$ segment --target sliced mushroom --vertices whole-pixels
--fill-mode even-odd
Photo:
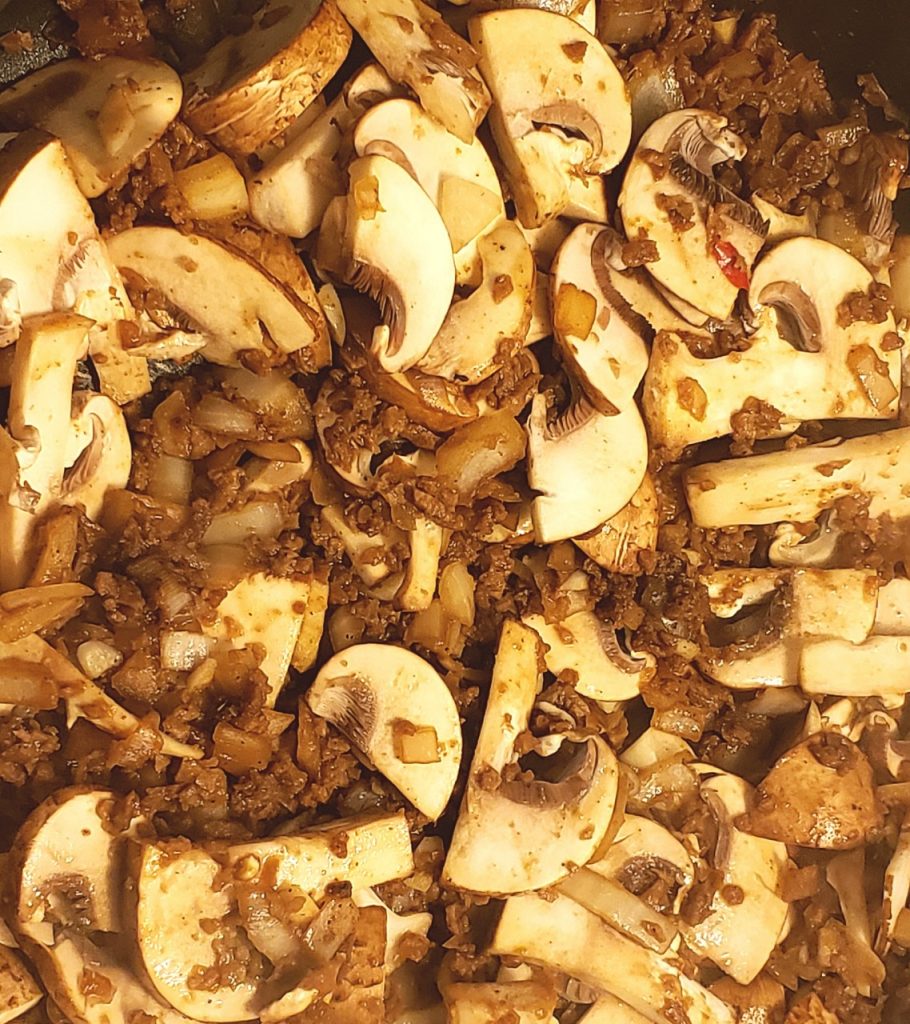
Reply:
[[[555,986],[539,980],[470,983],[466,982],[454,982],[445,987],[444,995],[447,1011],[447,1024],[483,1024],[500,1019],[512,1020],[514,1024],[544,1024],[552,1018],[558,996]]]
[[[433,8],[419,0],[387,0],[379,11],[368,0],[340,0],[338,7],[391,77],[412,89],[426,111],[438,120],[446,129],[465,143],[470,143],[489,106],[490,100],[484,81],[476,71],[477,56],[473,49],[447,25]]]
[[[652,475],[646,472],[637,490],[632,496],[626,506],[599,526],[585,534],[572,538],[576,546],[586,555],[603,568],[611,572],[630,575],[640,575],[647,566],[650,555],[656,551],[657,545],[660,510],[657,492]]]
[[[624,156],[631,137],[631,107],[622,77],[600,41],[568,17],[537,9],[496,10],[470,19],[470,36],[479,53],[481,69],[495,99],[489,120],[513,195],[520,222],[532,229],[559,215],[574,202],[570,179],[580,173],[595,175],[611,170]]]
[[[525,614],[521,620],[539,635],[548,648],[544,656],[547,670],[555,675],[567,670],[576,674],[575,690],[586,697],[609,702],[627,700],[638,696],[643,683],[655,673],[655,662],[653,656],[628,654],[620,644],[616,629],[592,611],[579,611],[559,621],[549,623],[542,614]]]
[[[437,207],[450,237],[456,268],[457,284],[477,284],[481,276],[481,255],[478,251],[478,241],[506,217],[498,176],[484,146],[477,137],[466,143],[449,132],[415,102],[407,99],[391,99],[372,108],[362,116],[356,127],[353,140],[357,156],[382,155],[400,163],[418,182]]]
[[[841,532],[832,524],[830,515],[822,512],[815,527],[808,535],[794,523],[782,523],[776,527],[772,541],[769,547],[768,558],[771,565],[777,567],[796,567],[831,568],[835,564]]]
[[[238,649],[261,644],[265,653],[259,668],[266,676],[268,688],[265,702],[268,707],[274,707],[288,674],[310,597],[310,583],[305,580],[284,578],[261,572],[244,578],[232,587],[216,609],[213,621],[204,627],[204,635]]]
[[[551,299],[555,337],[565,358],[589,399],[602,413],[610,414],[629,405],[648,366],[649,354],[645,339],[651,333],[647,322],[636,313],[613,284],[614,272],[607,261],[607,251],[615,244],[613,233],[590,223],[576,228],[559,248],[551,269]]]
[[[409,937],[427,938],[428,931],[432,924],[432,916],[429,912],[397,913],[381,900],[372,887],[352,891],[352,899],[357,907],[381,907],[386,917],[386,947],[383,967],[384,973],[388,975],[398,968],[404,962],[401,945],[406,945]]]
[[[690,1024],[734,1024],[735,1016],[725,1003],[662,957],[620,934],[600,918],[566,896],[529,894],[509,897],[506,901],[488,952],[501,956],[515,956],[562,971],[597,990],[606,992],[627,1004],[653,1024],[667,1024],[667,1010]]]
[[[614,415],[603,415],[584,397],[577,398],[564,414],[549,424],[545,396],[541,392],[534,397],[528,422],[528,482],[539,494],[531,507],[539,543],[549,543],[578,536],[594,529],[626,506],[641,484],[647,468],[647,438],[640,414],[633,399]],[[609,481],[609,486],[591,487],[591,480]]]
[[[851,849],[874,841],[884,822],[883,810],[876,794],[871,766],[862,751],[845,737],[833,732],[820,732],[809,737],[782,755],[758,787],[754,804],[736,824],[738,828],[758,836],[816,849],[839,850]]]
[[[7,287],[8,306],[14,296],[17,306],[6,315],[21,323],[22,318],[54,311],[72,311],[94,320],[91,330],[91,354],[99,356],[95,363],[103,391],[122,404],[143,395],[151,388],[146,360],[123,351],[119,323],[135,316],[120,277],[97,230],[91,208],[80,191],[61,142],[40,131],[30,130],[9,139],[0,151],[0,279],[13,282],[13,292]]]
[[[329,720],[347,736],[370,765],[387,777],[420,812],[435,821],[448,804],[461,762],[462,738],[458,714],[452,695],[437,672],[418,655],[390,644],[359,644],[338,653],[322,667],[306,696],[313,713]]]
[[[905,445],[910,445],[910,427],[895,430],[715,463],[705,463],[684,472],[686,497],[696,525],[712,528],[744,524],[761,525],[787,521],[807,524],[845,495],[869,496],[869,514],[875,519],[887,513],[897,520],[910,515],[910,461],[906,457]]]
[[[817,204],[813,199],[801,214],[788,214],[757,194],[752,194],[751,201],[760,215],[768,224],[767,244],[774,245],[787,239],[797,237],[817,237],[819,209]]]
[[[343,253],[346,262],[345,275],[355,287],[379,301],[385,322],[374,329],[371,350],[382,369],[392,374],[409,369],[426,354],[446,316],[454,291],[455,271],[449,234],[432,201],[410,174],[394,161],[382,156],[368,156],[355,160],[349,167],[350,184],[345,211]],[[324,220],[321,236],[327,230]]]
[[[910,635],[892,636],[872,636],[861,643],[852,643],[839,639],[821,639],[805,644],[801,651],[799,665],[799,680],[804,693],[821,696],[901,698],[910,691]]]
[[[251,28],[239,36],[228,35],[208,51],[201,63],[184,77],[186,97],[183,116],[197,133],[211,136],[220,148],[239,156],[253,153],[287,129],[325,87],[348,53],[353,35],[334,4],[308,0],[287,5],[279,0],[268,0],[253,16]]]
[[[138,60],[108,55],[98,60],[74,59],[57,62],[31,74],[3,91],[0,101],[0,125],[10,130],[41,129],[61,139],[83,195],[92,198],[100,195],[118,181],[140,155],[159,139],[180,111],[183,89],[178,74],[165,63],[150,59]]]
[[[686,849],[669,831],[650,819],[627,814],[605,853],[571,875],[557,886],[558,890],[608,922],[619,931],[640,944],[659,953],[666,953],[679,932],[675,916],[694,879],[694,866]],[[658,886],[666,884],[670,905],[659,911],[639,894],[646,889],[648,879]]]
[[[579,1024],[648,1024],[649,1018],[640,1013],[628,1004],[611,995],[602,994],[579,1019]]]
[[[419,517],[415,519],[414,529],[408,531],[410,554],[401,586],[395,597],[396,605],[405,611],[422,611],[429,607],[435,594],[439,569],[440,556],[444,545],[444,529],[436,523],[424,517]]]
[[[512,358],[524,345],[531,319],[535,274],[531,252],[521,231],[514,223],[506,221],[479,239],[476,247],[483,266],[482,283],[467,297],[453,303],[440,329],[427,352],[417,365],[422,372],[469,384],[479,383],[502,366],[508,365]]]
[[[320,994],[317,990],[309,997],[287,984],[293,978],[271,968],[283,964],[285,953],[293,960],[306,952],[306,925],[338,930],[336,949],[345,938],[342,906],[329,900],[320,914],[317,906],[332,883],[346,882],[356,890],[400,878],[414,870],[405,818],[401,814],[343,819],[293,835],[230,847],[218,861],[201,849],[161,842],[137,847],[131,864],[135,888],[135,923],[141,961],[159,994],[174,1006],[202,1021],[281,1019],[274,1004],[280,998],[296,1013]],[[235,949],[237,972],[233,977],[221,977],[216,966],[219,949]],[[206,979],[204,986],[191,983],[200,976]],[[269,952],[257,955],[258,946]]]
[[[617,797],[619,774],[617,762],[608,745],[598,737],[573,739],[563,736],[550,760],[558,773],[551,782],[552,768],[544,768],[544,777],[527,780],[513,770],[519,766],[515,749],[516,738],[526,729],[540,683],[541,642],[534,630],[508,619],[501,632],[486,711],[474,752],[466,789],[443,871],[445,883],[468,891],[497,894],[520,892],[552,885],[591,859],[607,832]]]
[[[723,321],[729,318],[739,290],[748,288],[750,269],[765,241],[768,226],[753,207],[713,178],[714,165],[732,159],[741,159],[746,151],[742,140],[731,131],[725,118],[710,111],[691,109],[669,112],[650,126],[641,139],[624,178],[619,205],[628,238],[646,237],[656,243],[659,258],[647,265],[649,272],[668,293],[683,301],[679,309],[686,316],[686,304],[701,314]]]
[[[737,776],[710,769],[702,774],[701,794],[717,821],[718,837],[712,856],[713,867],[723,875],[703,918],[693,925],[683,921],[681,928],[685,943],[698,955],[708,958],[741,985],[748,985],[758,976],[774,949],[784,937],[789,926],[790,907],[778,894],[788,858],[786,845],[782,842],[750,835],[736,827],[735,822],[748,810],[751,800],[751,787]]]
[[[7,1024],[24,1014],[42,1000],[44,994],[33,978],[22,959],[14,950],[0,946],[0,1024]]]
[[[391,523],[379,534],[368,534],[350,527],[344,516],[343,508],[339,505],[327,505],[320,512],[321,519],[340,539],[353,568],[367,586],[375,587],[387,580],[395,571],[394,564],[387,555],[387,549],[394,544],[406,545],[406,534]]]
[[[0,591],[23,585],[32,563],[31,539],[39,522],[51,509],[67,502],[84,504],[88,516],[98,516],[106,491],[125,487],[131,466],[131,448],[122,413],[107,397],[79,397],[71,410],[69,403],[77,362],[88,350],[90,321],[77,315],[51,313],[26,320],[14,354],[8,417],[7,452],[9,475],[0,485]]]
[[[268,230],[302,238],[318,227],[332,198],[344,194],[344,183],[339,158],[346,139],[361,115],[373,104],[395,95],[399,90],[378,64],[369,63],[350,79],[336,99],[303,131],[295,135],[252,176],[248,183],[250,209],[253,219]]]
[[[275,366],[296,353],[315,369],[330,362],[329,338],[325,320],[308,277],[308,301],[282,285],[239,249],[203,235],[185,234],[175,228],[147,226],[130,229],[109,239],[108,246],[111,258],[121,271],[160,291],[194,330],[206,337],[203,354],[208,361],[225,366],[237,366],[243,353],[255,353]]]

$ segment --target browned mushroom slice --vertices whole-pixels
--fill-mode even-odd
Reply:
[[[841,850],[854,848],[875,840],[884,823],[883,809],[876,794],[871,766],[863,753],[854,743],[837,733],[821,732],[811,736],[786,752],[776,763],[758,787],[755,805],[739,820],[738,827],[759,836],[816,849]]]
[[[83,194],[94,198],[110,188],[151,145],[158,140],[179,112],[183,89],[177,72],[158,60],[135,60],[109,55],[98,60],[73,59],[55,63],[22,79],[0,95],[0,126],[17,131],[35,126],[61,139]]]
[[[209,51],[201,63],[184,77],[187,99],[184,108],[186,120],[199,133],[211,136],[221,148],[238,155],[252,154],[291,125],[327,84],[350,50],[351,31],[333,3],[316,0],[300,0],[289,4],[279,0],[269,0],[254,14],[252,27],[240,36],[227,36]]]
[[[339,8],[392,78],[409,86],[417,95],[423,107],[449,131],[468,144],[489,108],[489,95],[482,79],[476,70],[477,56],[473,49],[443,21],[439,13],[421,0],[385,0],[380,10],[369,0],[337,0]]]

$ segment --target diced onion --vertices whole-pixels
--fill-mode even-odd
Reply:
[[[267,766],[271,757],[272,743],[268,737],[246,732],[226,722],[219,722],[215,727],[213,734],[214,744],[214,754],[223,769],[232,774],[240,775],[252,770],[261,770]]]
[[[198,426],[212,433],[241,437],[254,437],[257,431],[257,423],[255,415],[241,406],[212,394],[206,394],[196,408],[193,415],[194,421]]]
[[[190,497],[193,479],[193,465],[191,461],[162,453],[155,458],[150,467],[150,473],[147,493],[156,499],[182,505],[188,505]]]
[[[80,666],[85,675],[94,680],[99,678],[123,662],[123,654],[111,645],[99,640],[91,640],[80,644],[76,651],[76,656]]]
[[[162,632],[160,639],[160,659],[163,668],[179,671],[192,671],[208,657],[214,645],[214,640],[199,633],[179,630]]]
[[[285,518],[277,502],[269,500],[262,500],[249,503],[240,510],[235,510],[215,515],[202,540],[205,545],[240,545],[252,536],[262,539],[270,539],[276,537],[285,527]]]
[[[25,661],[19,658],[5,658],[0,663],[0,704],[9,704],[27,708],[31,710],[50,710],[56,707],[59,699],[56,683],[52,675],[43,666]]]
[[[474,625],[475,614],[475,603],[474,598],[475,582],[464,563],[454,562],[446,566],[441,573],[438,587],[441,604],[446,614],[468,628]]]

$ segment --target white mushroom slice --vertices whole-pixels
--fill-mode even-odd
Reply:
[[[471,39],[480,54],[480,67],[495,99],[489,120],[516,203],[518,218],[525,227],[539,227],[574,204],[570,179],[578,174],[599,174],[613,169],[624,156],[631,137],[631,107],[623,78],[599,40],[570,19],[547,11],[531,9],[497,10],[474,17],[469,26]]]
[[[789,923],[790,905],[777,895],[788,860],[786,845],[782,842],[757,837],[739,830],[734,823],[751,805],[752,787],[736,776],[711,769],[701,779],[701,794],[718,822],[718,840],[712,856],[714,868],[722,873],[722,881],[714,893],[707,915],[696,924],[680,923],[685,943],[696,953],[710,960],[741,985],[749,985],[764,967],[772,951],[784,937]]]
[[[841,497],[866,495],[870,498],[869,513],[874,519],[887,513],[897,520],[910,515],[910,460],[906,456],[910,443],[910,427],[790,450],[746,457],[719,463],[705,463],[683,473],[686,496],[695,524],[712,528],[746,524],[761,525],[787,521],[809,523]]]
[[[875,625],[879,591],[878,577],[874,570],[850,569],[831,570],[795,569],[790,576],[791,602],[787,631],[793,634],[805,637],[837,637],[858,645],[868,638]]]
[[[98,60],[76,59],[60,61],[31,74],[4,90],[0,98],[0,125],[13,129],[40,128],[61,139],[83,195],[91,198],[99,196],[119,180],[139,156],[161,137],[180,110],[183,86],[177,73],[168,65],[158,60],[106,56]]]
[[[767,244],[774,245],[787,239],[797,237],[817,237],[819,206],[813,199],[801,214],[787,214],[757,194],[753,194],[750,200],[760,215],[768,224]]]
[[[277,364],[293,353],[303,353],[315,369],[330,362],[330,343],[323,313],[307,276],[311,297],[307,302],[279,283],[242,251],[203,235],[183,234],[177,228],[148,226],[133,228],[109,239],[107,248],[116,266],[158,290],[192,323],[193,329],[207,338],[203,353],[208,361],[225,366],[238,365],[242,354],[254,352]]]
[[[576,228],[558,250],[551,269],[551,298],[555,337],[565,358],[592,403],[603,413],[610,414],[629,405],[648,367],[649,354],[645,339],[651,332],[647,322],[634,311],[611,281],[615,273],[606,259],[616,237],[610,231],[589,223]]]
[[[208,51],[202,62],[184,77],[186,100],[183,116],[197,133],[211,136],[220,148],[239,155],[252,154],[292,125],[340,67],[350,48],[352,33],[334,4],[303,0],[288,5],[280,0],[268,0],[253,16],[251,27],[240,36],[228,35]]]
[[[266,675],[268,687],[266,705],[273,707],[285,682],[302,626],[310,595],[310,582],[305,580],[283,578],[260,572],[243,579],[235,585],[217,607],[213,621],[204,627],[204,635],[239,649],[260,643],[266,652],[259,668]]]
[[[876,938],[875,948],[879,955],[885,955],[892,944],[899,917],[905,911],[910,897],[910,819],[906,815],[901,826],[894,851],[885,871],[882,916],[878,934]]]
[[[910,635],[910,579],[896,578],[887,583],[879,586],[877,603],[873,630],[876,635]]]
[[[388,579],[393,574],[393,567],[387,559],[382,557],[386,549],[393,543],[406,544],[406,535],[391,523],[379,535],[371,535],[354,529],[349,526],[340,505],[328,505],[321,510],[320,516],[324,523],[339,537],[354,570],[369,587],[374,587]]]
[[[448,687],[428,662],[411,652],[390,644],[359,644],[339,652],[322,667],[307,694],[307,702],[314,713],[329,720],[347,736],[372,767],[387,777],[420,812],[435,821],[448,804],[461,762],[462,740],[458,711]]]
[[[466,143],[470,143],[489,106],[490,99],[484,82],[476,70],[477,57],[472,48],[443,21],[441,15],[421,0],[384,0],[380,10],[369,0],[339,0],[338,7],[391,77],[411,88],[426,111],[434,117],[450,132]]]
[[[848,697],[902,697],[910,692],[910,636],[874,636],[858,644],[839,639],[823,639],[807,642],[801,650],[799,662],[799,683],[805,693],[812,695],[824,695]]]
[[[625,176],[619,203],[627,238],[646,237],[657,244],[659,258],[647,265],[649,273],[672,295],[701,314],[723,321],[729,318],[739,289],[748,287],[750,269],[764,243],[767,226],[755,209],[713,178],[713,167],[720,162],[744,157],[745,147],[723,116],[704,110],[687,109],[666,114],[648,128],[640,141]]]
[[[447,1024],[487,1024],[499,1020],[507,1020],[514,1024],[546,1024],[553,1019],[552,1015],[558,998],[556,987],[542,980],[528,980],[482,983],[454,982],[445,986],[444,995],[447,1012]]]
[[[77,362],[88,350],[90,321],[77,315],[52,313],[27,319],[14,352],[8,416],[9,476],[0,483],[0,591],[22,586],[31,566],[31,537],[42,518],[53,508],[65,503],[82,503],[90,517],[98,516],[106,491],[126,486],[131,466],[131,447],[122,413],[110,399],[100,396],[79,398],[72,409],[69,403]]]
[[[601,995],[580,1018],[578,1024],[648,1024],[649,1019],[624,1002],[611,995]]]
[[[477,249],[478,239],[506,217],[498,176],[484,146],[477,137],[466,143],[449,132],[415,102],[407,99],[390,99],[368,110],[356,125],[353,141],[357,156],[382,155],[396,161],[412,174],[437,207],[449,234],[456,266],[456,279],[459,284],[477,283],[480,278],[480,256]]]
[[[8,1024],[28,1011],[42,1000],[44,993],[34,980],[22,959],[14,950],[0,946],[0,1024]]]
[[[301,239],[318,227],[331,199],[345,192],[339,156],[344,141],[358,119],[372,104],[395,95],[399,89],[376,63],[369,63],[349,80],[338,96],[306,129],[289,141],[247,182],[252,219],[269,230]]]
[[[540,392],[534,398],[526,429],[528,433],[528,483],[541,494],[533,500],[532,511],[538,542],[549,543],[581,535],[593,529],[618,512],[630,501],[644,478],[648,458],[647,439],[642,419],[633,400],[615,415],[603,415],[585,398],[578,398],[568,410],[551,424],[547,422],[546,397]],[[609,486],[591,487],[591,480],[609,481]]]
[[[842,249],[821,240],[802,237],[783,242],[759,262],[748,294],[757,326],[747,349],[712,358],[694,356],[682,337],[663,333],[654,346],[644,391],[644,407],[652,441],[673,451],[734,431],[736,414],[755,401],[764,403],[780,415],[776,432],[785,432],[796,423],[816,419],[887,419],[896,417],[900,384],[900,351],[888,349],[886,339],[896,329],[891,314],[880,324],[857,321],[844,326],[839,318],[841,304],[854,294],[867,292],[874,280],[864,266]]]
[[[481,285],[463,300],[453,302],[439,331],[427,352],[416,366],[423,372],[468,384],[478,383],[509,362],[513,354],[523,347],[531,320],[535,273],[531,252],[520,229],[513,222],[504,222],[478,240],[477,249],[484,269]]]
[[[654,727],[649,727],[642,735],[625,749],[620,756],[621,762],[639,771],[645,771],[663,762],[675,759],[688,761],[693,759],[695,753],[686,741],[673,734],[665,732]]]
[[[595,915],[565,896],[547,894],[546,898],[531,894],[510,897],[506,902],[488,951],[501,956],[514,956],[563,971],[587,985],[615,996],[653,1024],[667,1024],[667,1007],[678,1007],[678,1018],[691,1024],[734,1024],[735,1016],[726,1004],[659,955],[624,937]]]
[[[443,871],[446,884],[471,891],[498,894],[532,890],[554,884],[591,859],[606,834],[615,807],[619,777],[618,763],[610,749],[600,737],[562,741],[559,757],[564,762],[558,781],[507,779],[501,773],[517,760],[515,741],[526,728],[541,681],[540,665],[541,643],[535,631],[515,621],[506,621],[501,632],[485,715],[475,749],[465,793]]]
[[[78,186],[61,142],[36,129],[15,136],[0,149],[0,279],[14,282],[17,320],[55,311],[72,311],[96,321],[91,330],[91,353],[99,355],[96,365],[103,391],[122,404],[146,393],[150,388],[147,362],[122,350],[118,322],[135,316],[121,279],[99,235],[92,210]]]
[[[656,551],[660,514],[659,500],[653,478],[650,473],[646,473],[639,487],[626,506],[599,526],[585,534],[572,538],[574,544],[586,555],[603,568],[611,572],[639,576],[648,563],[642,561]]]
[[[808,535],[794,523],[781,523],[775,529],[772,542],[769,546],[768,559],[771,565],[777,567],[800,566],[818,568],[830,568],[836,560],[840,531],[831,524],[829,515],[823,512],[814,530]]]
[[[655,663],[654,656],[629,654],[621,647],[616,629],[605,622],[594,611],[579,611],[561,620],[549,623],[542,614],[526,614],[521,620],[533,629],[548,647],[544,656],[547,670],[555,675],[567,670],[576,673],[575,689],[584,696],[608,702],[627,700],[638,696],[642,683],[654,675]]]
[[[429,607],[435,595],[440,557],[444,542],[444,529],[436,523],[423,517],[418,517],[415,521],[414,529],[409,531],[410,556],[407,563],[403,582],[395,598],[396,605],[404,611],[422,611]]]

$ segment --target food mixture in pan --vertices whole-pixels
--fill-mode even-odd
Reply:
[[[872,75],[861,75],[854,100],[834,102],[818,63],[785,50],[768,15],[737,15],[695,0],[472,0],[428,6],[421,0],[63,0],[42,37],[23,29],[0,36],[4,59],[34,64],[0,98],[0,1024],[180,1024],[252,1021],[274,1024],[891,1024],[910,1021],[910,536],[910,414],[900,387],[910,311],[910,238],[898,236],[891,205],[909,179],[906,116]]]

